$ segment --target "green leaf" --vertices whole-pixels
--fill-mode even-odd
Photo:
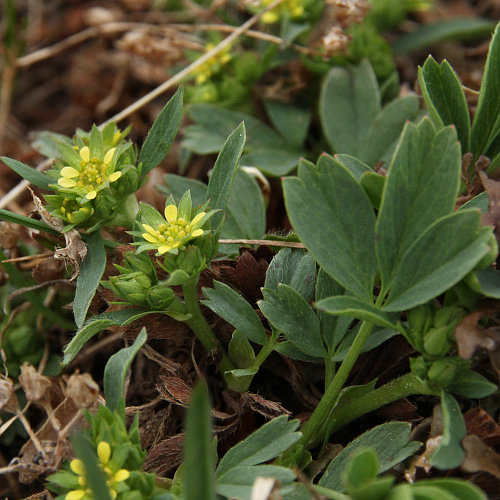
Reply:
[[[379,464],[376,452],[371,448],[366,448],[357,451],[352,454],[344,474],[344,484],[347,491],[353,490],[372,482],[378,475]]]
[[[489,202],[489,198],[487,193],[488,192],[484,191],[473,198],[465,203],[460,207],[460,210],[470,208],[476,208],[480,210],[483,214],[488,212]]]
[[[37,131],[30,133],[31,146],[39,152],[39,153],[48,158],[55,159],[59,156],[58,144],[65,141],[68,145],[73,145],[72,139],[64,135],[49,131]]]
[[[307,109],[300,108],[277,100],[266,99],[263,102],[266,112],[275,128],[279,131],[284,140],[293,147],[301,148],[306,138],[311,120],[311,112]]]
[[[320,331],[318,318],[310,306],[301,295],[288,285],[280,284],[277,292],[267,289],[262,289],[264,300],[258,301],[258,306],[264,315],[274,327],[285,335],[287,339],[303,352],[308,355],[316,357],[323,357],[327,354]]]
[[[457,283],[471,271],[481,259],[490,249],[489,245],[491,228],[479,228],[480,220],[480,213],[476,210],[462,210],[441,218],[432,225],[416,240],[403,257],[400,264],[395,273],[391,290],[382,308],[386,311],[402,311],[424,303],[440,294]]]
[[[108,359],[104,371],[104,394],[106,402],[106,406],[112,411],[118,409],[120,400],[125,397],[124,392],[124,385],[127,372],[134,358],[146,341],[147,337],[146,329],[143,327],[132,345],[126,348],[123,348]]]
[[[337,321],[338,317],[318,310],[318,315],[320,322],[320,331],[328,350],[331,351],[333,347],[337,345],[346,332],[349,325],[346,320]],[[317,277],[315,292],[315,300],[318,302],[328,297],[341,295],[346,290],[332,278],[320,267]]]
[[[417,96],[411,95],[397,98],[383,108],[374,118],[372,122],[359,152],[359,159],[370,165],[374,165],[380,161],[390,161],[400,135],[406,122],[415,119],[419,111],[419,100]]]
[[[488,297],[500,299],[500,271],[491,268],[487,268],[479,271],[475,271],[475,274],[478,280],[481,292]]]
[[[86,343],[93,337],[101,331],[112,326],[125,326],[142,317],[154,313],[158,313],[158,311],[146,311],[142,309],[127,309],[123,310],[99,314],[91,318],[77,331],[72,339],[65,349],[62,364],[64,366],[70,363]]]
[[[298,177],[290,177],[283,180],[286,207],[291,223],[299,237],[323,269],[345,288],[366,302],[373,302],[373,287],[377,268],[375,256],[375,215],[371,204],[363,190],[348,170],[332,157],[324,154],[319,160],[317,168],[304,162],[299,169]]]
[[[403,133],[390,166],[376,227],[376,251],[381,273],[382,286],[385,291],[390,288],[395,272],[409,248],[413,245],[416,239],[434,222],[440,217],[452,212],[458,192],[460,179],[461,154],[454,129],[450,127],[436,133],[430,121],[426,118],[419,125],[407,124]]]
[[[465,18],[456,18],[430,23],[420,24],[416,30],[406,35],[398,37],[392,45],[392,49],[395,55],[404,54],[417,51],[423,48],[449,40],[471,40],[484,37],[489,36],[495,25],[493,21],[486,19],[471,17]]]
[[[497,385],[489,381],[484,377],[478,373],[471,370],[466,369],[458,372],[458,373],[454,378],[452,384],[448,385],[446,389],[449,392],[458,395],[471,398],[483,398],[495,393],[498,389]]]
[[[357,67],[344,68],[338,67],[333,67],[326,77],[321,90],[319,108],[321,121],[324,134],[333,151],[337,153],[346,153],[356,157],[360,155],[371,124],[381,109],[380,98],[380,93],[376,77],[369,62],[365,60]]]
[[[285,149],[280,149],[276,147],[253,149],[249,152],[243,155],[241,161],[242,165],[256,167],[268,176],[277,177],[288,174],[291,171],[296,168],[301,157],[304,153],[300,151]]]
[[[427,109],[434,124],[438,129],[448,125],[455,125],[457,129],[457,133],[461,146],[463,154],[470,151],[470,117],[467,102],[460,82],[456,74],[450,64],[445,60],[439,65],[432,56],[429,56],[424,64],[419,70],[418,75],[420,87],[424,98]]]
[[[165,186],[158,186],[158,190],[167,197],[171,194],[177,202],[179,201],[187,190],[190,189],[193,207],[201,206],[205,201],[208,187],[203,182],[174,174],[165,174]]]
[[[476,157],[482,154],[488,155],[488,150],[500,132],[500,114],[498,111],[500,108],[500,34],[499,23],[496,27],[491,41],[481,85],[479,99],[472,127],[472,151]]]
[[[359,182],[365,173],[376,173],[373,169],[357,158],[346,154],[335,154],[334,157],[337,161],[349,170],[349,171],[355,178]]]
[[[21,215],[4,209],[0,209],[0,219],[12,223],[17,224],[37,230],[41,232],[45,232],[49,234],[60,235],[61,233],[42,221]]]
[[[17,160],[2,156],[1,159],[6,165],[23,178],[25,179],[35,186],[48,191],[53,189],[49,187],[49,184],[54,184],[54,179],[47,175]]]
[[[326,298],[315,303],[315,307],[320,310],[333,315],[346,316],[370,322],[374,324],[397,330],[399,329],[397,324],[392,315],[385,313],[373,305],[367,303],[355,297],[349,296],[336,296]]]
[[[243,334],[250,340],[259,344],[263,344],[267,343],[267,339],[263,325],[259,317],[250,304],[236,292],[228,286],[218,281],[214,281],[214,289],[206,288],[202,289],[203,293],[207,299],[203,303],[218,315],[233,326]]]
[[[255,359],[255,353],[247,337],[242,333],[236,329],[233,334],[228,346],[228,353],[235,366],[239,369],[246,369],[253,366]]]
[[[383,193],[385,188],[386,180],[386,176],[373,172],[367,172],[360,178],[360,183],[375,209],[379,210],[381,204]]]
[[[430,458],[430,463],[432,466],[442,470],[452,469],[458,467],[462,462],[465,456],[465,453],[461,446],[461,440],[466,436],[466,426],[459,406],[455,399],[443,390],[441,393],[441,403],[443,419],[443,432],[441,442]]]
[[[356,452],[365,448],[373,448],[377,454],[379,462],[379,473],[382,473],[404,460],[414,453],[421,445],[421,443],[413,442],[409,442],[411,430],[411,425],[405,422],[389,422],[373,428],[358,437],[346,446],[330,463],[318,484],[327,488],[338,491],[343,491],[342,484],[342,477],[348,465],[351,456]]]
[[[87,253],[81,264],[80,271],[77,280],[75,295],[73,305],[73,310],[76,326],[81,328],[85,320],[88,309],[98,287],[106,266],[106,253],[103,240],[98,231],[88,234],[86,239],[87,249]]]
[[[179,128],[182,116],[183,87],[180,87],[160,113],[153,124],[145,140],[139,156],[139,163],[142,163],[142,174],[145,175],[159,164],[166,156],[173,142]]]
[[[295,478],[294,472],[290,469],[284,467],[273,465],[258,465],[254,466],[239,466],[232,469],[221,477],[217,479],[216,488],[217,493],[227,498],[235,498],[243,500],[252,500],[252,492],[255,480],[259,477],[266,477],[273,478],[285,485],[292,482]]]
[[[287,248],[283,248],[273,258],[267,269],[264,287],[277,292],[280,284],[288,285],[301,295],[307,303],[311,300],[315,285],[316,265],[311,255],[300,249],[294,250]]]
[[[451,498],[454,500],[487,500],[486,495],[476,486],[470,482],[455,478],[437,478],[439,479],[434,479],[419,481],[415,482],[412,486],[412,490],[416,496],[411,498],[426,499],[428,498],[425,493],[426,488],[430,487],[438,489],[438,496],[435,496],[436,500],[444,500],[444,492],[449,493]],[[396,500],[397,496],[393,499]]]
[[[265,204],[262,192],[256,180],[250,175],[244,171],[238,169],[235,175],[227,207],[226,219],[224,225],[221,236],[225,238],[236,238],[259,239],[265,234],[266,226],[266,215]]]
[[[206,385],[200,380],[193,391],[189,408],[187,412],[185,430],[183,479],[183,486],[184,498],[191,500],[215,500],[215,479],[214,475],[215,463],[212,448],[212,432],[210,416],[210,409]]]
[[[212,210],[222,210],[212,217],[212,225],[218,233],[221,231],[225,213],[229,198],[234,177],[238,166],[238,162],[244,147],[246,136],[245,127],[242,122],[231,134],[227,139],[217,159],[208,185],[207,198],[209,205]]]
[[[299,422],[295,420],[288,421],[288,417],[283,415],[268,422],[261,427],[244,440],[238,443],[227,452],[221,460],[216,471],[217,483],[222,482],[225,475],[237,467],[250,466],[260,464],[276,458],[283,452],[300,439],[301,434],[296,432]]]

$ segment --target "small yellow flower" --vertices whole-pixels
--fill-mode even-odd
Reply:
[[[230,50],[230,46],[226,46],[218,53],[211,57],[195,70],[196,76],[196,83],[200,85],[204,83],[213,75],[217,73],[230,61],[231,57]],[[207,53],[215,47],[215,44],[210,43],[205,46],[205,53]]]
[[[65,166],[59,172],[58,186],[62,188],[74,191],[84,196],[85,199],[90,200],[95,199],[99,191],[117,180],[121,177],[121,171],[114,171],[113,160],[116,149],[115,147],[111,148],[105,153],[103,158],[91,158],[89,146],[83,146],[78,151],[81,160],[79,166]]]
[[[116,490],[117,484],[127,480],[130,476],[130,472],[126,469],[114,470],[110,462],[112,454],[112,450],[110,444],[105,441],[100,441],[97,447],[97,454],[100,462],[99,465],[106,475],[106,483],[108,486],[110,495],[113,499],[117,497],[117,492]],[[79,459],[73,459],[70,463],[70,470],[78,476],[78,483],[81,488],[69,491],[65,496],[65,500],[82,500],[85,496],[90,497],[92,492],[87,487],[86,471],[83,462]]]
[[[183,246],[183,244],[190,240],[200,236],[205,232],[200,228],[202,221],[206,214],[205,212],[200,212],[190,221],[178,216],[178,210],[176,205],[170,204],[165,207],[165,217],[167,224],[160,224],[156,229],[147,224],[143,223],[142,226],[145,231],[142,236],[146,241],[154,245],[158,249],[158,254],[162,255],[170,251]]]
[[[261,18],[262,22],[266,24],[271,24],[275,23],[285,16],[293,19],[302,16],[304,13],[304,6],[303,4],[304,0],[286,0],[273,9],[263,14]],[[261,9],[266,7],[271,4],[272,0],[260,0],[259,8]]]

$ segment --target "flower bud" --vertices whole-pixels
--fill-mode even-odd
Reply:
[[[447,324],[443,326],[438,328],[433,328],[426,333],[424,339],[424,347],[425,353],[432,357],[442,357],[446,355],[451,347],[451,343],[449,339],[450,328]],[[453,328],[451,326],[451,331]]]
[[[451,359],[448,358],[439,360],[433,362],[429,369],[427,373],[427,377],[430,383],[434,386],[440,388],[446,388],[453,380],[455,376],[456,372],[456,363]]]
[[[146,298],[148,303],[152,309],[159,310],[163,310],[167,309],[174,299],[175,295],[172,289],[163,284],[158,284],[147,291]]]

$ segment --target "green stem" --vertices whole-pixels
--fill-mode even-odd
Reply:
[[[234,369],[234,365],[223,348],[220,344],[215,334],[206,320],[202,313],[199,305],[197,285],[198,281],[198,277],[190,280],[183,285],[184,299],[187,313],[191,314],[191,318],[186,320],[186,324],[190,327],[202,344],[205,349],[210,352],[216,349],[222,354],[220,367],[222,372]]]
[[[312,447],[322,440],[322,435],[326,424],[341,390],[348,377],[350,372],[363,348],[373,328],[373,324],[364,320],[348,352],[339,369],[316,408],[309,419],[301,430],[303,436],[295,446]]]
[[[441,391],[434,391],[429,387],[427,383],[412,373],[407,373],[399,378],[391,381],[368,394],[354,399],[347,402],[332,413],[331,417],[334,421],[330,429],[332,433],[338,430],[350,422],[364,415],[393,402],[408,396],[417,394],[432,395],[439,395]]]
[[[309,485],[315,492],[329,499],[334,500],[351,500],[352,497],[332,490],[321,486],[312,484],[313,485]]]
[[[271,336],[266,344],[262,347],[257,355],[253,364],[253,368],[259,368],[262,364],[272,352],[279,336],[279,332],[273,329]]]

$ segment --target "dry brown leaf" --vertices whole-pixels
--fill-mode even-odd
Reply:
[[[481,317],[487,314],[490,314],[496,310],[488,308],[475,311],[464,317],[462,321],[456,326],[454,334],[457,344],[459,356],[465,359],[470,359],[478,349],[483,349],[490,352],[497,350],[500,345],[500,334],[490,329],[486,329],[478,324]]]
[[[476,435],[482,439],[488,446],[495,446],[500,445],[500,426],[486,411],[479,407],[468,410],[464,415],[464,418],[468,433]]]
[[[77,230],[73,229],[63,233],[66,243],[66,247],[58,249],[54,252],[54,257],[72,265],[73,267],[73,273],[71,280],[75,279],[79,273],[80,264],[86,255],[88,249],[82,240],[80,234]],[[51,215],[44,207],[40,199],[30,189],[32,196],[35,210],[41,217],[44,222],[58,231],[62,231],[64,224],[61,220]]]
[[[18,406],[18,401],[15,392],[13,388],[14,385],[12,380],[8,378],[2,376],[0,379],[0,410],[11,413],[16,413]]]
[[[39,403],[40,401],[48,399],[48,392],[53,382],[47,377],[42,375],[32,366],[25,362],[20,369],[19,381],[25,393],[27,400],[33,403]]]
[[[462,441],[462,445],[466,453],[465,458],[461,465],[462,470],[469,473],[483,471],[489,472],[491,474],[500,479],[500,455],[482,441],[481,438],[475,435],[467,435]]]
[[[69,377],[66,384],[66,396],[72,400],[78,408],[88,408],[98,400],[99,396],[99,386],[87,372],[83,374],[74,374]]]

